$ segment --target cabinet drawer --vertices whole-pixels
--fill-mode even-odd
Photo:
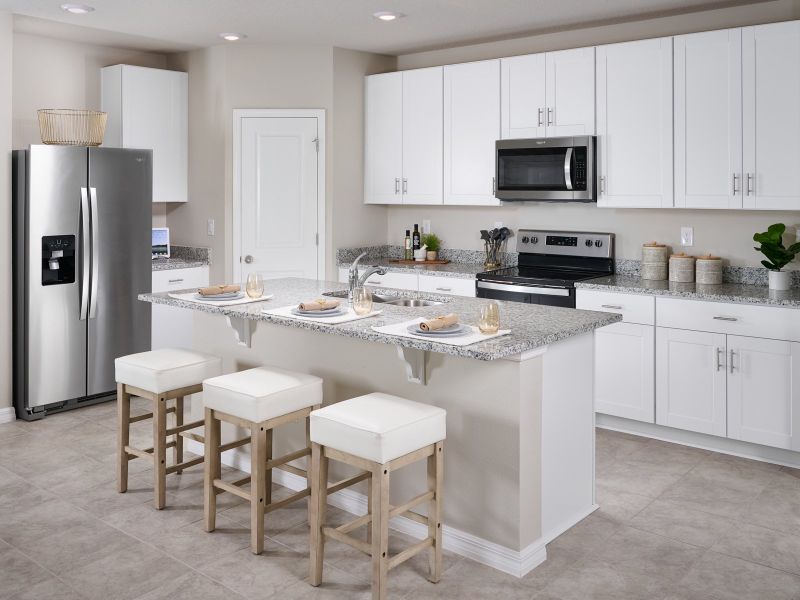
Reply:
[[[740,335],[744,336],[793,341],[800,341],[800,311],[788,308],[712,302],[666,298],[656,298],[656,321],[658,326],[681,329]]]
[[[470,297],[475,297],[476,293],[475,288],[475,279],[444,277],[425,275],[419,275],[419,291],[424,292],[449,294]]]
[[[576,308],[604,312],[611,312],[620,314],[624,322],[651,325],[655,323],[655,298],[651,296],[619,293],[596,290],[577,289],[576,294]]]
[[[395,273],[391,272],[384,275],[373,275],[368,278],[365,283],[370,286],[394,288],[413,290],[417,290],[418,286],[417,275],[412,273]]]
[[[177,269],[154,271],[152,275],[152,288],[154,293],[164,292],[168,292],[205,286],[209,285],[209,278],[208,267],[195,267],[197,268]]]

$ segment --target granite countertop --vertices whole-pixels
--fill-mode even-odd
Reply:
[[[427,265],[423,263],[412,265],[406,265],[393,262],[389,262],[389,257],[381,257],[377,258],[364,258],[358,267],[363,270],[364,266],[371,266],[375,265],[383,267],[389,272],[421,273],[427,275],[446,277],[453,277],[474,279],[477,274],[489,270],[483,264],[477,263],[468,263],[452,262],[442,265]],[[337,267],[349,267],[351,263],[339,262]]]
[[[636,294],[670,297],[707,301],[800,308],[800,287],[785,291],[768,290],[769,287],[738,283],[725,283],[718,285],[645,280],[633,276],[616,275],[577,282],[576,289],[591,289]]]
[[[265,293],[274,295],[273,299],[261,302],[224,307],[201,304],[174,299],[165,293],[139,295],[139,300],[227,316],[265,322],[369,341],[488,361],[520,354],[619,321],[618,314],[500,301],[501,328],[512,329],[511,334],[468,346],[460,347],[417,339],[393,336],[376,332],[371,327],[399,323],[418,317],[432,317],[451,312],[459,313],[463,323],[476,324],[479,312],[479,307],[485,300],[455,296],[426,294],[392,289],[375,290],[390,295],[422,298],[443,301],[444,305],[414,308],[375,303],[375,308],[382,311],[381,315],[337,325],[329,325],[264,314],[262,308],[279,308],[322,296],[322,292],[347,290],[347,286],[340,283],[294,278],[267,280]]]
[[[175,257],[177,258],[160,258],[152,260],[152,270],[157,271],[179,269],[203,267],[208,265],[208,261],[200,260],[191,260]]]

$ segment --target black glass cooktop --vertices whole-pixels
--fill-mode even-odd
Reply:
[[[566,287],[572,287],[575,282],[608,275],[608,273],[575,269],[564,269],[523,266],[503,268],[478,274],[478,279],[485,280],[493,280],[511,283],[544,285]]]

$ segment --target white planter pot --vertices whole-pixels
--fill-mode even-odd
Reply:
[[[769,289],[782,291],[790,289],[791,283],[791,271],[780,271],[768,270],[769,285]]]

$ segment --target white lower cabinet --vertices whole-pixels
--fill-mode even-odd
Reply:
[[[475,279],[469,278],[463,278],[445,277],[426,275],[419,275],[419,292],[439,293],[470,297],[476,297],[476,286]]]
[[[726,338],[725,334],[674,329],[658,327],[656,333],[656,424],[725,437],[727,433],[726,416]]]
[[[171,347],[186,348],[191,348],[193,343],[193,311],[152,303],[151,348],[155,349]],[[169,292],[202,287],[209,285],[209,270],[207,266],[192,268],[154,271],[152,275],[152,289],[154,293]]]

